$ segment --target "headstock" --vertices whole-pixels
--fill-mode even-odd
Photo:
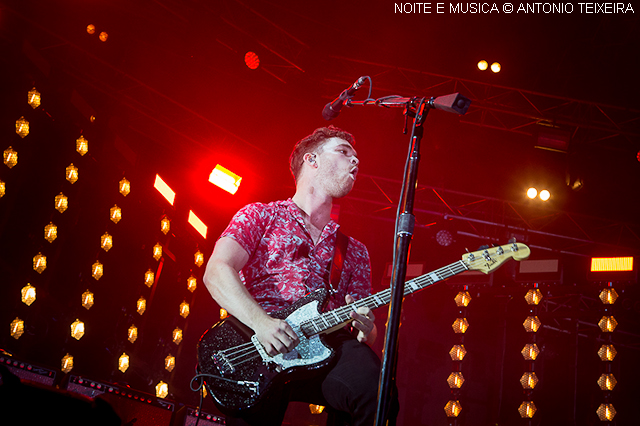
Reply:
[[[486,274],[492,272],[508,260],[512,258],[518,261],[528,258],[530,254],[530,250],[525,244],[513,242],[505,245],[483,249],[462,255],[462,260],[469,270],[475,270],[480,271]]]

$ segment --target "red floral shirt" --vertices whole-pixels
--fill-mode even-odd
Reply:
[[[336,235],[339,225],[331,220],[324,228],[316,246],[306,228],[301,212],[290,198],[285,201],[276,201],[268,204],[256,203],[247,205],[237,212],[221,236],[234,238],[247,252],[250,259],[240,272],[240,277],[250,293],[267,312],[271,312],[283,309],[310,292],[320,288],[327,288],[325,283],[328,279],[328,265],[332,258],[336,242]],[[331,310],[345,304],[345,294],[351,294],[356,300],[371,294],[370,260],[366,246],[349,236],[349,242],[336,295],[331,297],[325,310]]]

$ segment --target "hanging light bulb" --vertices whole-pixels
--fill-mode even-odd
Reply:
[[[74,361],[73,356],[67,353],[62,359],[61,364],[61,369],[64,373],[68,373],[72,370],[74,365]]]
[[[26,286],[21,289],[21,298],[22,302],[28,306],[30,306],[36,299],[36,288],[34,287],[29,283]]]
[[[197,284],[197,279],[192,274],[187,280],[188,287],[187,287],[190,292],[194,292],[196,288]]]
[[[153,247],[153,258],[157,261],[159,261],[162,256],[163,252],[162,244],[158,243]]]
[[[44,237],[48,242],[52,243],[57,237],[57,226],[51,222],[49,224],[44,227]]]
[[[34,86],[28,93],[28,104],[34,109],[38,108],[41,104],[41,93],[38,92]]]
[[[466,349],[465,349],[464,345],[454,345],[450,351],[449,352],[450,358],[451,356],[452,361],[462,361],[467,353]]]
[[[22,138],[26,137],[29,133],[29,123],[22,115],[16,122],[16,133]]]
[[[471,300],[472,299],[468,291],[461,291],[456,295],[454,299],[457,306],[460,307],[467,307]]]
[[[538,380],[537,376],[535,372],[525,372],[521,377],[520,382],[524,390],[525,389],[534,389],[538,382]]]
[[[134,343],[136,340],[138,336],[138,330],[136,326],[135,325],[131,325],[128,330],[127,335],[127,339],[132,343]]]
[[[180,344],[182,340],[183,334],[182,330],[180,328],[176,327],[173,331],[172,333],[172,337],[173,341],[176,345],[179,345]]]
[[[147,269],[149,270],[145,273],[145,284],[149,287],[150,287],[154,284],[155,276],[154,272],[150,269]]]
[[[309,406],[311,414],[316,414],[316,415],[320,414],[324,411],[325,407],[325,406],[313,404],[310,404]]]
[[[85,309],[89,310],[94,304],[94,294],[88,290],[86,290],[82,295],[82,305]]]
[[[165,216],[164,216],[161,221],[161,231],[166,235],[170,230],[170,225],[171,221]]]
[[[117,224],[121,219],[122,217],[122,212],[121,208],[116,205],[114,205],[110,210],[110,218],[113,222]]]
[[[458,417],[462,409],[460,402],[461,401],[455,400],[451,400],[449,401],[448,401],[444,408],[447,417]]]
[[[617,354],[617,351],[613,345],[602,345],[598,351],[598,355],[602,361],[613,361],[613,360]]]
[[[198,250],[197,251],[194,255],[194,262],[199,268],[204,262],[204,257],[203,253]]]
[[[99,280],[103,275],[104,270],[103,265],[98,261],[96,261],[92,266],[92,275],[94,279]]]
[[[105,232],[106,233],[101,236],[101,248],[106,252],[107,252],[112,248],[113,244],[113,239],[111,235]]]
[[[40,253],[38,253],[33,259],[33,269],[37,272],[41,274],[46,268],[47,266],[47,261],[46,256],[45,256]]]
[[[73,184],[78,180],[78,168],[73,165],[73,163],[71,163],[66,169],[66,180]]]
[[[5,195],[6,191],[6,183],[4,181],[0,180],[0,198],[1,198]]]
[[[11,169],[12,168],[17,164],[18,160],[18,155],[17,151],[13,150],[11,146],[9,146],[4,152],[3,154],[4,164]]]
[[[449,376],[447,380],[448,385],[452,389],[460,389],[463,384],[465,380],[462,373],[460,372],[452,372]]]
[[[83,322],[78,319],[77,319],[70,325],[71,331],[71,336],[77,340],[79,340],[83,337],[85,330],[85,326]]]
[[[68,198],[69,197],[65,196],[62,192],[54,198],[54,203],[55,209],[62,213],[68,209]]]
[[[18,317],[16,317],[11,323],[10,325],[11,335],[14,339],[18,339],[23,335],[24,331],[24,321],[22,320]]]
[[[519,406],[518,411],[522,419],[523,418],[532,418],[537,410],[537,409],[533,401],[525,401]]]
[[[532,361],[536,359],[540,352],[540,350],[537,345],[538,344],[532,343],[534,344],[526,344],[522,350],[521,353],[524,359]]]
[[[524,327],[527,332],[537,332],[541,325],[541,323],[538,317],[536,316],[528,316],[525,320],[523,324]]]
[[[146,308],[146,300],[144,297],[140,297],[138,300],[136,305],[138,314],[141,315],[145,312]]]
[[[76,151],[82,156],[84,156],[88,151],[88,140],[83,137],[85,136],[81,135],[76,141]]]
[[[123,178],[119,183],[119,191],[122,195],[126,197],[130,192],[131,188],[130,185],[130,181],[129,181],[125,178]]]
[[[619,296],[614,288],[604,288],[599,295],[599,297],[603,304],[614,304]]]
[[[161,381],[155,386],[156,392],[156,396],[159,398],[166,398],[168,395],[168,384],[162,381]]]
[[[165,369],[170,372],[174,369],[175,365],[175,357],[170,354],[165,358]]]
[[[468,320],[465,318],[457,318],[452,325],[452,327],[455,333],[460,334],[464,334],[467,330],[469,326]]]
[[[219,311],[220,313],[220,320],[222,320],[228,317],[228,311],[226,309],[222,308],[221,307]]]
[[[190,312],[190,308],[188,303],[185,301],[183,301],[180,305],[180,316],[184,317],[182,318],[187,318]]]
[[[598,325],[602,331],[603,332],[613,332],[617,326],[618,324],[617,320],[612,316],[603,316],[599,322]]]
[[[123,374],[128,369],[130,364],[129,365],[130,360],[129,355],[123,352],[123,354],[119,357],[118,364],[118,368]]]

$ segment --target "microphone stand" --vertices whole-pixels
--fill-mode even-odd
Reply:
[[[373,105],[387,107],[404,107],[405,117],[414,117],[408,155],[405,165],[401,197],[398,207],[394,243],[394,254],[391,281],[391,295],[379,387],[375,426],[385,426],[388,420],[394,386],[397,363],[398,335],[406,274],[408,254],[415,223],[415,217],[413,211],[420,153],[420,145],[424,130],[423,124],[430,109],[435,108],[464,115],[469,107],[470,100],[461,95],[456,93],[436,98],[405,98],[397,96],[388,96],[377,100],[369,99],[362,101],[347,100],[344,105]]]

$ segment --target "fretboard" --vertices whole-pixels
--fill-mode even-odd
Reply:
[[[358,300],[353,303],[343,306],[328,312],[323,313],[318,316],[300,323],[300,327],[304,334],[308,336],[322,333],[347,323],[351,320],[350,313],[360,307],[367,307],[372,310],[390,303],[392,294],[390,288],[367,297]],[[463,261],[459,260],[441,268],[405,282],[404,287],[404,296],[408,295],[425,288],[439,281],[441,281],[468,270]]]

